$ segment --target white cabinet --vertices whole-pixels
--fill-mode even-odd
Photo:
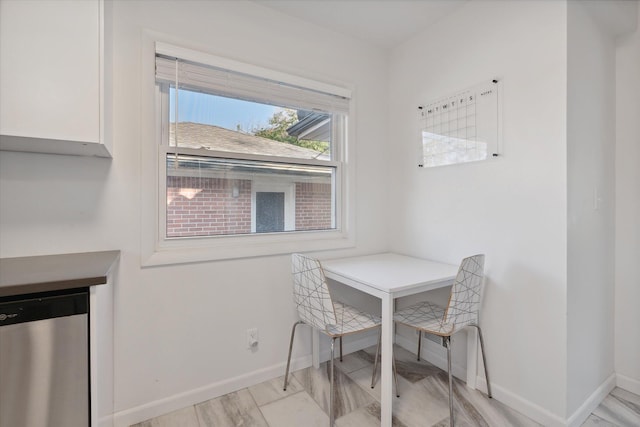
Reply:
[[[100,156],[110,157],[110,149],[104,137],[104,40],[103,36],[104,6],[103,0],[0,0],[0,149],[5,150]]]

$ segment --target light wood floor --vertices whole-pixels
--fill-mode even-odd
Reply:
[[[133,427],[234,427],[238,426],[273,427],[326,427],[328,423],[327,406],[329,390],[327,363],[319,369],[309,368],[294,372],[286,392],[282,390],[283,378],[278,378],[137,424]],[[446,373],[427,362],[417,362],[414,355],[399,347],[395,351],[399,379],[400,398],[394,398],[394,427],[449,427],[448,386]],[[345,356],[343,362],[336,361],[336,427],[372,427],[380,425],[379,383],[374,389],[370,389],[374,347]],[[478,391],[467,388],[465,384],[456,380],[454,387],[456,426],[518,427],[539,426],[536,422]],[[591,415],[582,427],[640,427],[640,397],[617,387]]]

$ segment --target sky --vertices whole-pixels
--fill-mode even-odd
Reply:
[[[215,125],[236,131],[239,124],[242,131],[251,131],[258,128],[267,127],[269,118],[281,108],[273,106],[228,98],[179,89],[178,99],[179,122],[192,122]],[[175,121],[175,91],[172,87],[170,91],[170,113],[171,121]]]

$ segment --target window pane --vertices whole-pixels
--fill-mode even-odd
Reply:
[[[182,147],[191,148],[203,148],[219,151],[308,159],[331,160],[332,114],[317,112],[281,107],[182,89],[178,90],[177,99],[178,121],[176,125],[176,88],[170,87],[170,138],[169,145]]]
[[[334,166],[314,166],[272,162],[227,159],[171,154],[167,155],[167,190],[166,233],[168,238],[258,233],[263,232],[316,230],[326,230],[335,228],[335,208],[333,186],[336,171]]]
[[[256,192],[256,232],[279,232],[285,230],[285,192]]]

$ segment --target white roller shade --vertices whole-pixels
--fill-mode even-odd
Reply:
[[[175,85],[176,79],[180,88],[197,91],[201,91],[218,95],[284,107],[333,113],[348,114],[350,100],[348,96],[303,87],[285,82],[216,67],[173,57],[156,54],[156,81]]]

